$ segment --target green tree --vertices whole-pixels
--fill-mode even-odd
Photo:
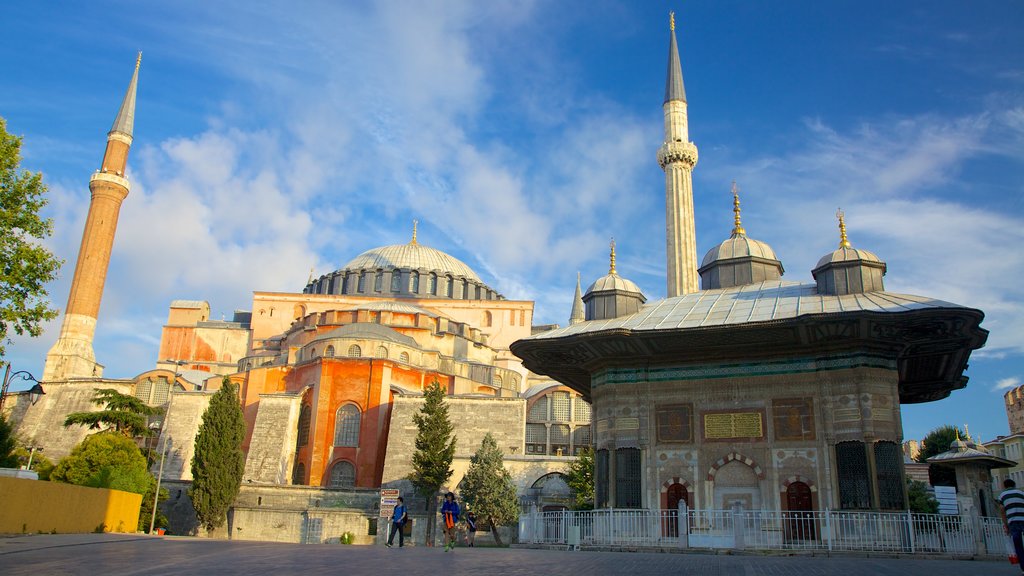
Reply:
[[[570,468],[565,475],[567,485],[572,491],[574,499],[573,509],[578,510],[591,510],[594,506],[595,493],[594,474],[595,467],[593,450],[586,446],[579,453],[576,459],[570,464]]]
[[[91,429],[98,429],[108,427],[128,437],[147,437],[154,434],[148,425],[148,416],[163,414],[162,408],[150,407],[134,396],[123,394],[113,389],[97,389],[92,400],[96,405],[103,405],[105,409],[94,412],[77,412],[68,414],[64,423],[65,428],[75,425],[87,426]]]
[[[34,337],[41,333],[43,323],[56,317],[59,312],[51,307],[45,285],[55,279],[63,261],[57,258],[39,242],[52,234],[53,224],[51,219],[40,218],[39,212],[47,203],[45,196],[48,188],[43,184],[41,173],[31,173],[25,170],[19,170],[21,138],[7,133],[5,120],[0,117],[0,357],[4,356],[6,347],[11,341],[11,331],[19,335],[28,334]]]
[[[189,494],[199,522],[209,531],[221,526],[226,522],[228,510],[239,492],[244,468],[244,456],[242,448],[245,432],[245,422],[239,399],[237,386],[225,377],[220,388],[213,396],[203,416],[195,442],[195,450],[191,465],[193,481]]]
[[[926,483],[907,478],[908,505],[911,512],[933,514],[938,513],[938,501],[928,492]]]
[[[85,486],[114,489],[141,494],[146,494],[153,479],[147,468],[147,462],[138,447],[131,439],[111,431],[106,431],[88,436],[72,450],[71,454],[60,461],[50,476],[50,480]]]
[[[430,384],[425,392],[425,401],[419,413],[415,414],[413,418],[418,429],[413,457],[413,470],[409,477],[418,494],[426,498],[428,518],[434,518],[437,511],[437,494],[440,489],[450,478],[453,472],[451,465],[453,460],[456,442],[445,401],[445,393],[436,379]],[[433,543],[435,522],[427,522],[426,538],[428,543]]]
[[[49,480],[50,475],[55,467],[54,463],[41,453],[41,449],[37,449],[34,454],[30,454],[31,451],[19,445],[12,453],[17,460],[16,467],[27,466],[31,456],[31,470],[37,472],[39,480]]]
[[[964,432],[951,425],[946,425],[936,428],[927,434],[923,440],[920,452],[916,458],[918,462],[927,463],[928,459],[949,450],[951,444],[958,438],[966,438]],[[951,467],[941,465],[929,464],[929,481],[934,486],[956,486],[955,470]]]
[[[13,454],[17,445],[17,439],[12,426],[2,414],[0,414],[0,468],[9,468],[17,466],[17,457]]]
[[[480,521],[489,525],[497,545],[502,545],[497,527],[511,524],[517,521],[519,516],[518,500],[515,485],[510,474],[503,464],[503,455],[492,435],[487,432],[480,447],[471,459],[470,466],[461,483],[461,496],[466,505],[476,513]]]

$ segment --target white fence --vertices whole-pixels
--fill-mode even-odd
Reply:
[[[1000,519],[932,514],[816,511],[806,512],[727,510],[677,510],[606,509],[589,511],[533,512],[520,514],[519,539],[520,543],[578,546],[666,547],[722,549],[856,551],[902,553],[938,553],[960,555],[1005,554],[1005,536]]]

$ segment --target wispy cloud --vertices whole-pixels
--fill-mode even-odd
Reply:
[[[998,391],[1005,390],[1017,387],[1021,382],[1020,378],[1016,377],[1009,377],[998,380],[992,389]]]

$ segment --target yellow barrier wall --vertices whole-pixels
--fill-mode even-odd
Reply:
[[[115,490],[85,487],[62,483],[4,477],[0,477],[0,533],[35,533],[39,532],[76,533],[94,532],[102,524],[106,532],[127,532],[132,533],[137,531],[142,495]]]

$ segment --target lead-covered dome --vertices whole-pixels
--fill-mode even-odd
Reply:
[[[734,227],[730,237],[707,252],[698,271],[701,277],[702,288],[705,290],[726,288],[779,280],[784,273],[783,267],[772,249],[767,243],[748,237],[741,223],[738,189],[734,181],[733,185],[734,207]]]
[[[812,273],[818,288],[818,292],[822,294],[839,295],[879,291],[884,291],[883,277],[887,270],[886,264],[876,255],[870,251],[853,248],[847,237],[844,215],[841,210],[836,213],[839,222],[840,240],[838,248],[820,258]]]
[[[380,247],[365,251],[348,262],[341,270],[385,269],[404,268],[415,270],[433,271],[458,277],[463,277],[478,282],[482,282],[477,274],[467,265],[458,259],[442,251],[417,243],[408,243]]]

